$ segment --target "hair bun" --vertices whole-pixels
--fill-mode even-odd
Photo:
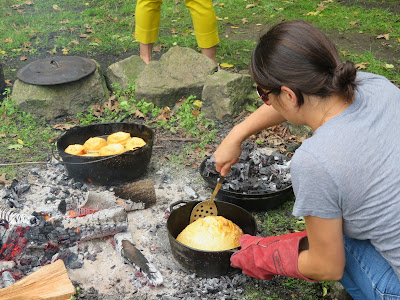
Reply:
[[[354,63],[350,62],[351,61],[346,61],[346,63],[339,63],[334,70],[332,84],[333,89],[342,94],[347,98],[351,96],[355,89],[356,85],[355,81],[357,72]]]

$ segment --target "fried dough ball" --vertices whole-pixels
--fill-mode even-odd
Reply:
[[[107,137],[107,140],[108,144],[120,144],[125,145],[126,143],[130,138],[130,133],[120,131],[112,134]]]
[[[147,144],[146,143],[142,138],[137,137],[133,137],[127,141],[125,146],[126,150],[133,150],[133,149],[142,147]]]
[[[108,145],[100,149],[99,154],[101,156],[105,156],[119,154],[125,152],[125,149],[123,145],[121,144],[108,144]]]
[[[83,145],[86,151],[98,151],[103,147],[107,145],[107,141],[103,138],[97,137],[91,137]]]
[[[86,154],[86,151],[83,145],[77,144],[72,144],[74,145],[69,145],[64,151],[69,154],[76,155],[81,155]]]

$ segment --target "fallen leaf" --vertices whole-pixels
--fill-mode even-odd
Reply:
[[[387,69],[393,69],[394,67],[394,65],[392,64],[385,64],[384,68],[385,67]]]
[[[162,48],[161,45],[159,45],[154,47],[153,46],[153,51],[156,52],[161,52]]]
[[[71,22],[68,20],[61,20],[60,23],[63,24],[68,24]]]
[[[216,20],[224,20],[222,18],[218,17],[216,17]]]
[[[24,1],[26,2],[22,3],[22,5],[32,5],[35,3],[31,1]]]
[[[27,57],[26,56],[22,56],[21,55],[20,60],[23,61],[27,60]]]
[[[0,175],[0,183],[4,185],[7,185],[11,183],[13,181],[9,180],[6,180],[6,173],[4,173]]]
[[[143,118],[144,120],[145,116],[142,112],[141,112],[138,110],[137,110],[133,112],[133,115],[138,118]]]
[[[17,139],[17,141],[19,144],[24,145],[24,143],[21,139]]]
[[[241,19],[241,20],[243,24],[248,23],[248,20],[245,18]]]
[[[172,34],[176,34],[179,32],[175,29],[177,28],[172,28],[171,31]]]
[[[5,80],[7,86],[12,87],[13,85],[11,81],[9,80]]]
[[[251,8],[256,6],[256,4],[248,4],[248,6],[247,4],[245,8],[247,8],[245,9]]]
[[[12,43],[13,41],[13,39],[9,37],[10,38],[5,39],[4,42],[7,43]]]
[[[194,106],[200,109],[202,106],[202,101],[200,100],[196,100],[193,102],[193,106]]]
[[[220,67],[226,68],[230,68],[234,66],[233,64],[223,63],[222,64],[221,62]]]
[[[366,69],[368,65],[369,65],[371,64],[367,62],[363,62],[355,65],[356,69],[360,70],[362,69]]]
[[[80,34],[79,37],[82,38],[89,38],[90,36],[86,34]]]
[[[384,34],[376,36],[376,39],[382,39],[389,40],[389,32],[388,34]]]
[[[72,41],[68,43],[68,45],[72,44],[73,45],[79,45],[79,41],[76,40],[72,40]]]
[[[6,137],[6,135],[4,134],[0,134],[0,138]]]
[[[52,127],[53,129],[58,130],[65,130],[72,129],[70,128],[77,126],[73,124],[64,123],[66,124],[57,124]]]
[[[17,144],[11,144],[13,145],[9,145],[7,148],[7,149],[12,150],[17,150],[17,151],[23,148],[23,145]]]
[[[235,26],[231,26],[232,29],[238,29],[240,27]]]
[[[158,120],[165,120],[163,121],[170,119],[171,117],[171,111],[169,107],[166,107],[161,110],[161,114],[155,119]]]
[[[352,21],[348,23],[351,25],[354,26],[359,23],[356,21]]]
[[[55,11],[60,11],[61,10],[59,6],[55,4],[52,5],[54,6],[52,6]]]

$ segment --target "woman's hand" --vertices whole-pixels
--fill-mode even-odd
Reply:
[[[223,176],[224,176],[231,172],[231,166],[237,163],[241,154],[242,149],[241,148],[241,143],[233,141],[228,135],[223,141],[214,153],[213,155],[215,159],[216,166],[216,170]]]

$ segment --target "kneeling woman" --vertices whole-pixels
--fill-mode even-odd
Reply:
[[[263,129],[287,121],[310,126],[314,131],[314,135],[302,143],[293,156],[291,164],[292,182],[296,198],[293,212],[294,216],[304,216],[307,231],[266,238],[245,235],[240,239],[242,249],[231,256],[231,264],[250,276],[270,280],[276,274],[308,280],[339,280],[354,299],[400,299],[400,154],[400,90],[384,77],[369,73],[357,72],[353,63],[349,62],[342,63],[335,46],[319,29],[303,21],[291,21],[276,25],[263,35],[253,51],[250,69],[260,97],[265,104],[243,121],[232,129],[215,152],[216,170],[225,176],[241,154],[241,143],[251,135]]]

